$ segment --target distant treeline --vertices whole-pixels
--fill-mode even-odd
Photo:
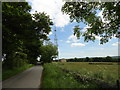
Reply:
[[[83,58],[78,58],[70,59],[66,59],[67,62],[120,62],[120,58],[113,58],[109,56],[105,57],[97,57],[89,58],[90,57]]]

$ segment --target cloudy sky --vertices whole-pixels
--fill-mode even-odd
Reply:
[[[66,58],[83,57],[88,57],[105,56],[117,56],[118,54],[118,43],[118,39],[114,38],[109,41],[108,43],[102,45],[98,44],[100,43],[99,41],[100,37],[97,36],[95,42],[84,42],[84,39],[82,37],[79,39],[76,38],[73,34],[73,27],[76,25],[80,25],[81,29],[82,27],[84,32],[88,26],[82,23],[83,22],[79,23],[74,22],[70,23],[69,20],[70,20],[68,15],[63,14],[61,11],[62,5],[65,3],[61,1],[63,0],[27,0],[32,7],[32,9],[31,13],[34,13],[36,11],[40,12],[44,12],[48,14],[53,21],[56,27],[57,33],[56,31],[58,41],[59,49],[59,58]],[[49,37],[50,38],[53,43],[54,41],[54,34],[53,30],[55,29],[54,25],[52,28],[52,32],[50,32]],[[100,16],[105,23],[103,16],[102,15],[102,11],[98,11],[97,15]]]

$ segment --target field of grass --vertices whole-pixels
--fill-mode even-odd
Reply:
[[[111,63],[114,65],[104,65],[100,64],[99,66],[99,64],[93,65],[88,63],[90,62],[67,62],[63,63],[59,62],[56,63],[55,61],[54,64],[55,64],[61,68],[74,72],[75,72],[84,77],[94,78],[108,83],[112,85],[115,85],[116,83],[116,79],[117,81],[120,77],[118,79],[118,66],[120,66],[116,63]],[[108,62],[101,62],[104,63],[110,63]]]
[[[6,71],[3,70],[2,76],[2,80],[4,80],[17,74],[33,66],[32,64],[28,64],[22,67],[11,70],[4,70]]]
[[[84,82],[79,82],[75,79],[71,73],[64,72],[62,69],[60,69],[56,63],[51,63],[47,64],[44,64],[43,68],[44,67],[43,73],[42,82],[41,88],[98,88],[98,87],[95,83],[91,82],[86,82],[82,83]]]

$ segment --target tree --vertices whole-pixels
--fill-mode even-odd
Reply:
[[[26,2],[7,2],[3,2],[2,5],[2,25],[3,32],[2,39],[3,48],[2,55],[5,56],[4,63],[5,66],[9,68],[14,68],[16,62],[19,63],[23,60],[23,63],[27,58],[27,62],[25,63],[30,63],[35,64],[38,56],[41,54],[40,48],[43,44],[43,40],[49,39],[48,38],[47,36],[51,30],[50,25],[52,25],[53,24],[50,19],[48,15],[45,14],[47,13],[40,13],[36,12],[32,15],[30,14],[31,6]],[[22,54],[24,58],[22,58],[19,56],[20,54],[21,56]],[[19,53],[19,55],[17,55],[16,57],[16,53]],[[13,59],[15,58],[19,58],[20,59]],[[25,54],[26,57],[24,57]]]
[[[90,58],[88,57],[86,57],[85,61],[88,62],[90,61]]]
[[[74,61],[75,62],[79,61],[78,60],[75,56]]]
[[[42,50],[41,57],[41,61],[44,63],[50,63],[53,59],[53,57],[54,59],[57,54],[58,56],[57,46],[53,45],[52,43],[48,41],[49,43],[46,45],[42,45],[44,46],[40,47],[41,52]]]
[[[2,3],[2,30],[3,28],[2,33],[2,55],[6,54],[6,59],[3,61],[6,63],[4,63],[8,68],[12,68],[15,66],[13,66],[15,55],[18,52],[23,52],[23,42],[22,38],[23,34],[24,33],[26,28],[29,24],[30,21],[32,20],[31,16],[29,12],[31,8],[28,4],[27,2],[21,3],[21,2],[19,3],[6,2]],[[28,24],[26,24],[27,22]],[[25,39],[25,36],[24,37]]]
[[[40,47],[42,46],[44,40],[46,40],[49,38],[47,36],[51,30],[51,29],[50,25],[54,25],[53,24],[50,19],[49,16],[45,15],[47,14],[43,12],[44,13],[39,13],[36,11],[32,16],[33,20],[31,26],[32,26],[31,29],[31,33],[30,32],[29,37],[30,35],[33,37],[31,39],[27,40],[26,44],[26,48],[30,51],[28,52],[27,52],[30,62],[30,63],[35,64],[36,64],[37,60],[37,57],[42,54],[41,53]],[[32,42],[31,40],[32,39]]]
[[[87,42],[91,40],[93,41],[97,38],[94,36],[99,36],[101,37],[100,42],[101,40],[101,44],[108,42],[110,38],[111,39],[114,36],[118,38],[120,37],[119,35],[120,33],[118,30],[119,30],[120,22],[120,8],[119,10],[120,6],[119,7],[120,3],[120,2],[119,1],[117,2],[101,2],[103,3],[95,2],[67,2],[63,5],[62,10],[62,11],[70,16],[71,23],[72,22],[74,21],[79,22],[83,22],[90,27],[86,29],[88,30],[84,32],[81,32],[81,30],[79,26],[80,25],[75,26],[74,31],[74,35],[75,33],[77,37],[83,36],[84,37],[84,41],[88,41]],[[103,12],[103,16],[106,21],[106,22],[102,20],[99,16],[96,16],[97,10],[102,10]]]
[[[112,61],[112,57],[108,56],[104,59],[107,59],[104,61],[108,62]]]

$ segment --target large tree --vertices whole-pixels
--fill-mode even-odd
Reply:
[[[46,40],[49,38],[47,36],[51,30],[50,25],[54,25],[53,24],[50,19],[49,16],[46,15],[46,13],[39,13],[36,11],[32,16],[33,20],[31,26],[32,33],[31,31],[30,33],[32,34],[29,34],[28,40],[24,40],[26,41],[25,44],[26,48],[30,51],[28,52],[27,53],[31,64],[32,63],[36,63],[37,60],[36,60],[39,56],[41,53],[42,51],[38,48],[42,46],[44,40]],[[32,38],[29,38],[30,37]]]
[[[6,56],[4,60],[5,64],[8,68],[13,68],[14,63],[14,59],[16,56],[15,54],[18,52],[23,52],[23,37],[24,33],[27,28],[29,24],[25,24],[28,23],[32,20],[31,18],[31,14],[30,16],[29,12],[31,8],[28,4],[29,3],[23,2],[25,3],[15,3],[9,2],[5,2],[3,3],[2,4],[2,54]]]
[[[31,8],[30,5],[29,6],[27,2],[3,2],[2,5],[2,32],[3,30],[2,35],[2,47],[3,49],[2,54],[3,56],[6,55],[4,60],[4,64],[9,68],[12,67],[10,68],[14,67],[16,60],[15,58],[18,57],[20,58],[20,60],[18,60],[18,63],[21,59],[20,55],[21,57],[21,55],[27,59],[28,61],[28,63],[35,63],[37,58],[41,53],[40,49],[39,49],[42,45],[44,40],[48,39],[47,36],[51,30],[50,25],[52,25],[52,23],[49,17],[49,16],[46,15],[46,13],[41,13],[35,12],[32,16],[30,13]],[[25,61],[23,58],[23,62]]]
[[[40,47],[41,52],[42,51],[41,55],[41,59],[40,60],[44,63],[50,63],[55,57],[56,59],[56,57],[58,54],[58,50],[57,46],[53,45],[50,41],[46,41],[49,42],[45,44],[47,45],[42,45],[44,46]]]
[[[79,25],[75,26],[74,31],[74,35],[76,35],[78,37],[83,36],[85,41],[89,41],[90,40],[94,41],[95,40],[95,36],[99,36],[101,37],[100,42],[101,40],[101,44],[108,42],[110,38],[111,39],[113,37],[119,38],[120,36],[119,37],[120,21],[120,3],[119,1],[117,2],[100,2],[102,3],[98,2],[67,2],[63,5],[62,10],[62,11],[70,16],[70,18],[71,22],[75,21],[79,23],[79,22],[83,22],[90,27],[86,29],[88,30],[84,32],[81,32],[81,27]],[[101,17],[96,15],[96,14],[98,10],[103,11],[103,14],[102,14],[105,21],[104,21],[100,18]]]

